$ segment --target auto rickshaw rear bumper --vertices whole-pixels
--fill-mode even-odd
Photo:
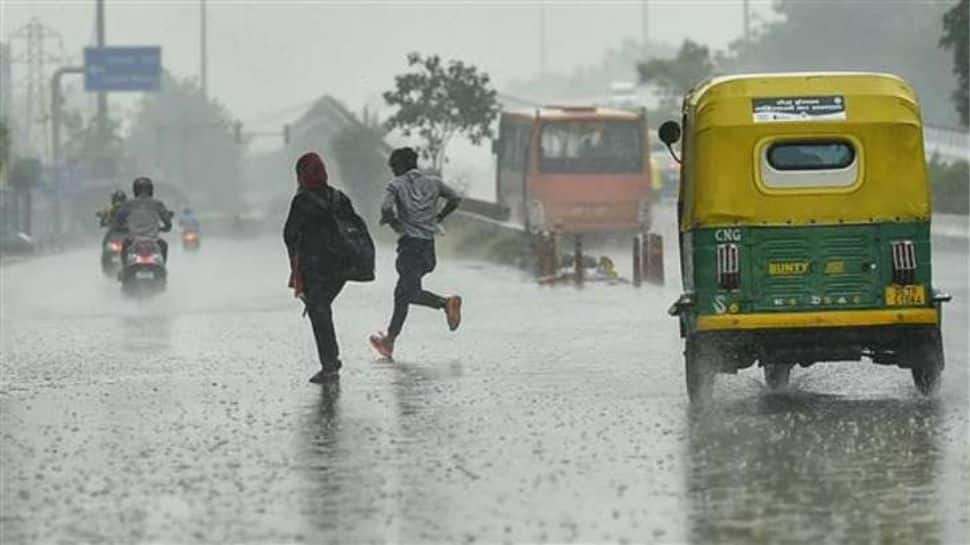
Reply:
[[[796,329],[809,328],[813,329],[908,325],[939,325],[939,310],[935,307],[920,308],[876,309],[835,311],[789,312],[737,314],[703,315],[697,317],[696,330],[701,331]]]

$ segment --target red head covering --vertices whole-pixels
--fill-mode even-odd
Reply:
[[[319,188],[327,186],[328,176],[325,164],[319,155],[313,152],[309,152],[300,157],[296,164],[296,171],[299,183],[302,188],[309,189]]]

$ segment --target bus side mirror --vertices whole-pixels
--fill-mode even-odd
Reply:
[[[674,121],[666,121],[659,127],[658,132],[659,138],[666,146],[671,155],[677,163],[681,163],[681,160],[673,150],[672,145],[677,142],[680,141],[682,132],[679,124]]]

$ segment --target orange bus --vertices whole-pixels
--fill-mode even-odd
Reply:
[[[590,233],[647,233],[651,224],[652,190],[646,120],[644,115],[627,111],[587,107],[550,106],[535,110],[503,112],[500,117],[499,136],[494,148],[497,159],[496,177],[497,202],[509,210],[510,218],[525,227],[531,234],[552,233],[574,235]]]

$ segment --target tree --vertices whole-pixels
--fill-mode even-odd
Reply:
[[[86,121],[80,111],[76,109],[63,114],[63,125],[66,131],[66,139],[62,153],[66,163],[82,167],[89,175],[99,178],[116,178],[119,174],[119,168],[124,158],[123,140],[120,134],[121,124],[118,120],[109,118],[107,122],[103,145],[96,116],[92,116]]]
[[[715,65],[712,59],[709,48],[696,43],[688,39],[684,41],[674,58],[670,59],[653,58],[637,66],[641,83],[647,83],[657,85],[662,91],[663,95],[661,107],[669,111],[678,111],[678,101],[694,86],[712,76],[715,70]]]
[[[406,137],[415,133],[424,140],[425,146],[421,151],[424,158],[432,160],[433,169],[440,170],[445,160],[446,149],[450,141],[459,134],[466,136],[474,144],[480,144],[483,139],[492,137],[491,125],[499,111],[496,91],[492,88],[489,75],[456,59],[444,64],[438,54],[425,57],[417,53],[410,53],[406,58],[411,71],[395,77],[396,88],[382,95],[387,105],[398,108],[385,124],[391,130],[400,129]]]
[[[952,125],[952,106],[945,94],[939,92],[940,88],[951,89],[955,84],[946,53],[938,47],[935,37],[940,35],[940,19],[949,6],[939,2],[890,2],[777,0],[772,4],[775,15],[762,25],[747,46],[740,40],[732,44],[730,54],[718,59],[718,70],[725,72],[753,72],[850,70],[887,72],[901,75],[914,86],[920,97],[924,117],[929,123]]]
[[[331,140],[332,153],[340,173],[340,178],[362,216],[369,221],[378,217],[380,202],[384,192],[383,182],[390,176],[386,165],[387,157],[387,146],[384,142],[385,131],[384,125],[379,122],[376,116],[371,114],[365,109],[360,118],[360,123],[342,128]]]
[[[970,33],[968,29],[968,18],[970,18],[970,1],[962,0],[943,15],[944,34],[939,43],[940,47],[953,52],[953,73],[957,76],[958,86],[951,96],[960,115],[962,126],[970,126],[970,87]]]
[[[179,80],[164,71],[160,92],[145,95],[134,117],[126,143],[133,173],[154,176],[181,187],[193,201],[229,210],[236,210],[241,201],[240,164],[242,148],[235,140],[232,131],[233,118],[223,106],[203,95],[196,81],[190,78]]]

